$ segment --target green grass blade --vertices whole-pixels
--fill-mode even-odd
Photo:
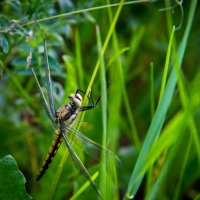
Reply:
[[[75,46],[76,44],[75,48],[76,62],[78,77],[79,85],[81,89],[83,86],[83,79],[84,75],[83,71],[82,60],[81,48],[81,44],[79,32],[78,26],[75,33]]]
[[[154,89],[154,67],[153,63],[150,63],[151,72],[150,73],[150,87],[151,95],[150,99],[151,103],[151,113],[152,119],[155,113],[155,104]]]
[[[48,196],[49,199],[53,199],[53,196],[55,192],[60,176],[63,169],[62,169],[65,164],[66,160],[68,156],[68,154],[67,150],[65,150],[62,160],[61,159],[60,164],[57,171],[56,170],[55,176],[50,188],[50,192]],[[108,44],[113,32],[115,26],[120,13],[123,5],[123,0],[119,5],[118,9],[117,10],[112,24],[111,25],[109,30],[105,41],[102,50],[102,55],[104,54],[107,48]],[[93,84],[95,78],[97,74],[100,65],[100,61],[98,58],[98,60],[95,67],[89,83],[84,99],[84,103],[85,102]],[[81,122],[82,121],[84,117],[84,113],[82,113],[81,117],[79,118]]]
[[[174,69],[171,73],[164,92],[163,97],[156,111],[155,116],[151,124],[149,129],[140,154],[137,161],[130,180],[127,193],[128,198],[133,198],[135,195],[139,187],[142,180],[142,176],[141,178],[137,180],[137,178],[139,171],[144,163],[146,155],[154,140],[159,133],[162,126],[163,126],[165,117],[170,105],[173,95],[177,79],[176,76],[175,70]],[[191,4],[188,21],[184,35],[179,47],[178,56],[178,60],[180,64],[181,65],[186,47],[193,19],[197,1],[192,1]]]
[[[108,118],[108,127],[107,131],[108,139],[108,144],[107,144],[110,149],[115,152],[117,144],[118,144],[119,136],[119,131],[120,127],[119,126],[121,118],[119,114],[122,100],[122,86],[124,83],[122,67],[120,56],[120,52],[117,35],[114,28],[113,30],[111,43],[109,46],[113,52],[115,59],[112,64],[113,65],[109,67],[109,72],[110,76],[108,78],[111,83],[112,83],[109,87],[108,99],[109,103],[108,110],[107,112],[109,113]],[[106,199],[118,199],[119,195],[118,186],[118,180],[116,172],[116,161],[113,159],[109,159],[107,163],[107,184],[106,193],[107,191]],[[108,8],[108,11],[109,21],[112,27],[115,20],[115,16],[113,16],[113,14],[112,9]],[[107,0],[107,4],[109,4],[109,0]]]
[[[35,111],[34,103],[32,99],[30,97],[26,91],[22,86],[18,79],[17,78],[8,68],[4,68],[5,72],[8,74],[11,79],[11,80],[14,84],[17,89],[19,94],[25,99],[30,107]]]
[[[158,104],[159,106],[159,103],[163,95],[164,90],[166,86],[166,83],[168,72],[171,51],[173,38],[175,30],[175,27],[173,27],[170,37],[169,44],[168,46],[166,59],[165,64],[164,71],[163,73],[161,86],[159,99]],[[152,119],[155,113],[155,109],[154,94],[154,88],[153,67],[153,63],[150,64],[151,70],[150,86],[151,96],[151,111]],[[150,195],[148,194],[151,189],[151,185],[152,185],[151,181],[152,177],[152,173],[154,172],[155,168],[151,168],[148,174],[147,190],[147,191],[146,195]],[[166,159],[162,156],[161,154],[162,159]]]
[[[192,138],[190,135],[189,142],[189,143],[187,147],[185,148],[187,148],[186,153],[184,159],[184,160],[180,174],[180,177],[177,184],[176,185],[176,189],[174,194],[174,198],[172,199],[177,200],[178,198],[180,193],[182,181],[184,176],[184,174],[187,164],[189,158],[189,154],[191,149],[192,143]]]
[[[49,17],[46,17],[42,19],[38,19],[36,22],[35,20],[31,21],[28,22],[20,25],[18,26],[24,27],[22,26],[27,26],[35,24],[37,21],[37,23],[51,20],[59,18],[64,18],[74,15],[82,13],[89,12],[97,10],[105,9],[111,7],[116,7],[120,6],[121,2],[119,3],[107,4],[105,5],[94,7],[84,9],[80,10],[82,9],[75,11],[69,12],[62,14]],[[137,4],[142,3],[149,2],[152,0],[133,0],[135,1],[124,2],[123,5],[128,5],[126,6],[133,4]],[[8,28],[2,29],[0,29],[0,33],[4,33],[9,32],[7,31],[11,28],[9,26]]]
[[[84,183],[76,192],[69,200],[74,200],[80,197],[80,196],[90,185],[89,181],[88,181]],[[91,178],[94,182],[95,180],[99,175],[99,172],[97,172],[95,173],[91,176]]]
[[[102,121],[103,129],[102,146],[105,147],[106,147],[107,132],[107,95],[106,80],[105,67],[105,63],[103,55],[101,38],[99,26],[96,26],[96,30],[98,47],[98,51],[100,63],[100,72],[101,90],[101,94],[102,112]],[[106,156],[102,156],[101,163],[101,167],[100,186],[100,190],[102,194],[103,199],[106,199],[107,189],[107,183],[106,179],[107,175],[106,168]],[[105,153],[102,155],[106,155]]]
[[[106,37],[106,39],[103,45],[102,52],[103,56],[108,46],[108,44],[112,35],[116,24],[118,19],[123,6],[124,0],[121,0],[121,1],[115,15],[110,27],[110,28]],[[85,97],[86,96],[87,96],[90,90],[95,78],[100,65],[100,61],[99,58],[96,64],[91,78],[87,89]]]
[[[152,146],[149,151],[147,155],[147,158],[144,165],[143,166],[140,170],[140,175],[142,176],[143,173],[158,159],[160,155],[164,150],[168,148],[180,138],[183,131],[186,127],[188,122],[188,113],[183,111],[177,113],[174,118],[170,121],[163,131],[160,137]],[[176,134],[174,134],[174,130],[176,130]],[[139,175],[138,178],[140,177]]]
[[[164,90],[166,86],[166,82],[167,78],[169,65],[170,59],[170,57],[172,45],[173,38],[175,30],[175,26],[173,26],[172,31],[170,35],[169,45],[168,46],[166,59],[165,64],[163,75],[162,80],[160,94],[159,99],[159,103],[157,104],[159,104],[162,98]]]
[[[178,78],[178,86],[180,93],[180,97],[183,108],[187,111],[190,117],[189,120],[189,128],[194,140],[197,153],[198,157],[198,161],[200,165],[200,143],[198,135],[198,132],[196,127],[195,122],[193,118],[193,107],[191,107],[190,98],[187,93],[184,84],[184,80],[183,75],[180,69],[179,63],[178,62],[178,58],[176,52],[176,48],[174,51],[174,60],[175,60],[174,64],[174,68],[176,72],[176,74]]]
[[[133,32],[133,33],[130,40],[130,44],[129,51],[128,51],[124,65],[125,67],[126,65],[125,71],[126,69],[125,74],[126,76],[130,76],[129,75],[127,72],[131,73],[132,70],[128,71],[128,70],[132,68],[132,64],[131,63],[135,55],[136,54],[143,37],[143,36],[145,32],[145,30],[143,26],[141,26],[138,30],[134,31]],[[135,73],[135,70],[134,71]]]

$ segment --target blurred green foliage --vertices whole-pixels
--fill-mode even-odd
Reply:
[[[174,34],[167,77],[168,82],[171,71],[175,69],[174,60],[180,59],[178,52],[181,43],[185,45],[181,67],[176,73],[178,80],[175,91],[171,91],[172,98],[169,108],[165,107],[165,98],[162,106],[167,109],[163,127],[161,124],[156,138],[153,138],[152,150],[146,150],[145,155],[151,155],[143,158],[144,164],[138,173],[138,180],[145,171],[145,176],[134,199],[193,199],[200,194],[200,156],[198,150],[199,139],[200,95],[199,41],[200,36],[199,21],[199,4],[193,6],[197,9],[192,12],[190,8],[197,1],[149,1],[129,4],[123,6],[115,25],[114,20],[119,5],[101,8],[100,6],[117,3],[118,1],[75,1],[69,0],[49,1],[20,1],[2,0],[0,6],[0,158],[10,154],[15,158],[19,168],[26,178],[26,190],[34,199],[69,199],[85,183],[85,179],[78,172],[69,157],[63,166],[60,166],[66,146],[62,144],[55,158],[47,172],[40,182],[36,183],[35,178],[50,146],[54,131],[54,128],[46,114],[34,80],[30,71],[27,67],[27,58],[32,51],[32,64],[46,93],[44,70],[44,53],[41,34],[45,34],[51,71],[56,108],[66,103],[68,95],[78,88],[86,90],[90,81],[97,62],[102,52],[98,48],[97,41],[96,24],[100,28],[102,47],[108,36],[109,31],[114,24],[114,30],[103,55],[106,75],[102,76],[99,70],[92,85],[92,90],[96,99],[100,95],[107,100],[106,111],[102,109],[104,99],[94,110],[87,112],[81,127],[81,132],[102,145],[103,119],[106,123],[106,146],[114,152],[121,160],[121,164],[111,160],[107,163],[106,185],[100,184],[100,191],[106,192],[107,199],[126,199],[128,186],[134,185],[130,180],[134,168],[148,134],[149,127],[153,124],[153,117],[157,109],[160,96],[160,90],[164,71],[166,67],[165,63],[172,25],[181,26]],[[92,176],[99,169],[103,161],[97,162],[83,153],[81,148],[76,150]],[[91,187],[87,187],[77,199],[97,199],[98,197]],[[188,39],[182,43],[186,28],[192,24]],[[55,185],[55,174],[59,168],[62,168],[61,175]],[[95,181],[97,184],[102,181],[101,170],[100,175]],[[188,22],[188,16],[194,14],[193,21]],[[104,77],[106,82],[106,90],[102,88]],[[183,112],[189,109],[189,114]],[[101,58],[100,68],[103,67]]]

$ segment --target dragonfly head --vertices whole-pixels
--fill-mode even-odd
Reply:
[[[69,98],[70,102],[71,105],[77,107],[77,108],[81,107],[83,98],[82,97],[79,93],[75,93],[77,94],[70,94],[68,98]]]

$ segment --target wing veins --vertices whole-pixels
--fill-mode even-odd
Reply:
[[[40,95],[42,99],[43,104],[45,108],[45,110],[47,114],[53,123],[55,127],[55,121],[52,113],[50,109],[46,99],[43,91],[41,87],[37,77],[33,68],[30,66],[32,73],[36,82],[37,87],[38,87]]]
[[[108,151],[109,150],[103,147],[97,143],[96,143],[87,137],[82,134],[78,131],[68,127],[65,127],[66,132],[66,136],[72,141],[80,147],[83,146],[84,149],[86,153],[93,157],[94,159],[99,160],[100,160],[100,158],[101,154]]]
[[[81,173],[81,174],[85,176],[85,177],[89,182],[93,188],[101,198],[102,200],[102,197],[96,185],[89,174],[87,170],[75,152],[72,148],[68,140],[65,135],[65,131],[61,130],[62,135],[64,139],[66,145],[68,149],[70,155],[74,163],[77,168]]]
[[[54,101],[52,87],[52,83],[50,73],[50,71],[48,57],[47,48],[44,34],[43,35],[44,54],[45,68],[46,77],[46,81],[48,90],[48,97],[50,109],[53,116],[54,118],[55,116],[55,112],[56,114],[54,103]]]
[[[77,145],[82,148],[84,148],[85,152],[94,158],[94,159],[99,160],[101,159],[101,155],[107,159],[109,156],[109,158],[112,157],[120,163],[120,161],[118,157],[110,150],[105,147],[104,147],[93,141],[84,135],[80,132],[70,127],[65,126],[66,133],[65,133],[67,138],[71,141],[75,143]]]

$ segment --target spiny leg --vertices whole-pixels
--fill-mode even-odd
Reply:
[[[82,90],[78,88],[79,89],[77,89],[75,94],[79,93],[80,94],[81,93],[85,95],[85,92]]]

